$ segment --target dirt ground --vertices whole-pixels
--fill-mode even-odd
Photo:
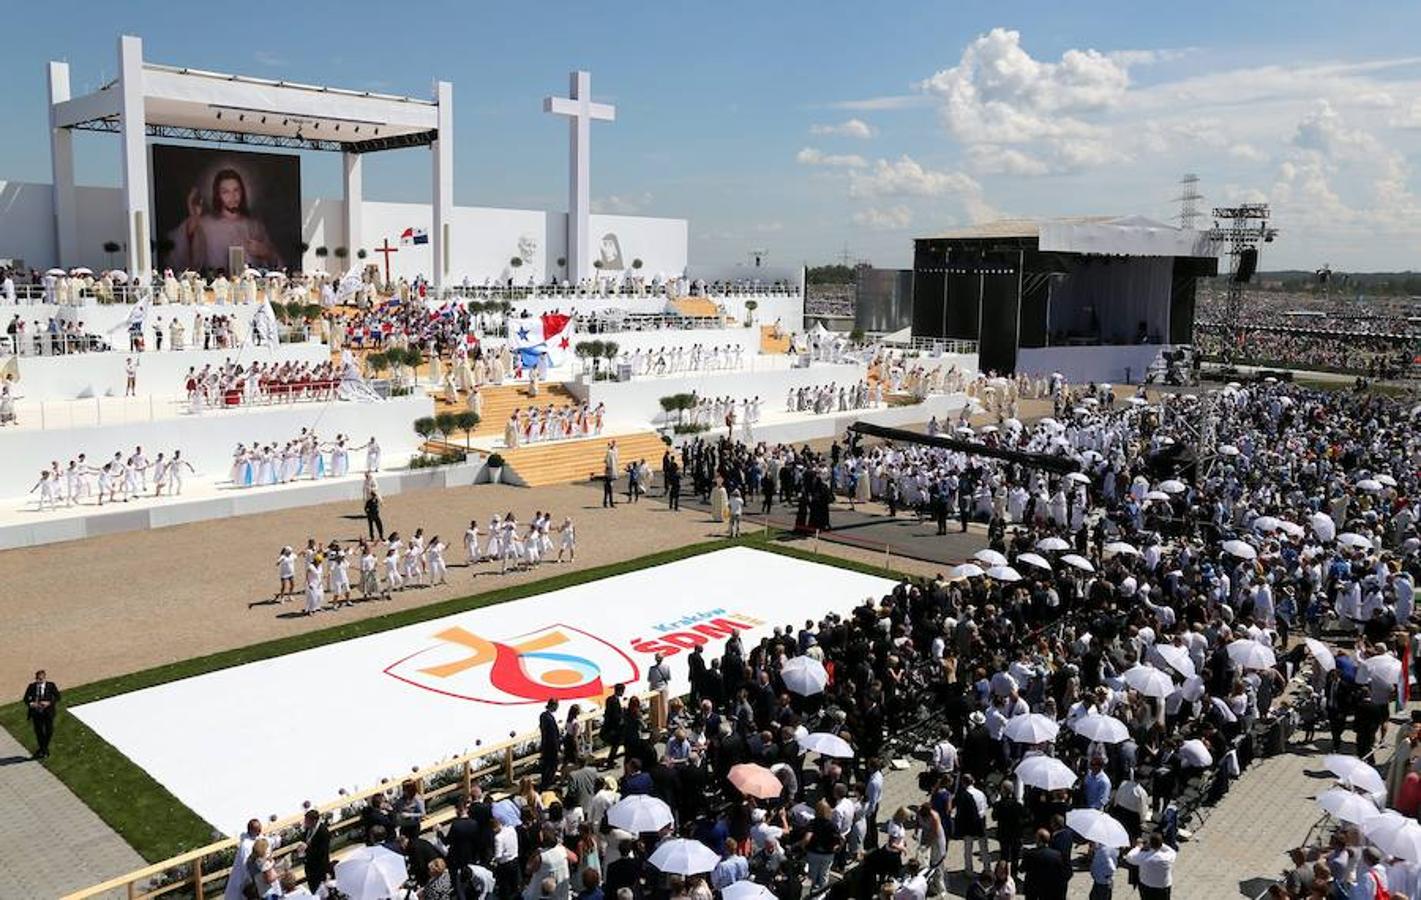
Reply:
[[[301,618],[299,597],[285,604],[248,605],[269,599],[277,586],[275,560],[282,545],[303,546],[308,538],[354,540],[366,533],[358,503],[337,503],[109,536],[0,553],[6,627],[0,630],[0,684],[24,684],[39,666],[63,685],[76,685],[276,638],[605,564],[723,536],[724,528],[690,505],[675,514],[657,497],[602,510],[599,485],[577,484],[532,489],[495,485],[390,496],[383,505],[386,534],[395,529],[408,536],[418,526],[448,543],[449,585],[403,591],[390,602],[372,602]],[[491,515],[511,510],[524,523],[538,510],[552,510],[554,524],[572,515],[578,534],[577,562],[545,563],[534,569],[500,575],[494,562],[463,566],[462,534],[473,516],[484,530]],[[820,552],[879,563],[883,554],[819,543]],[[931,574],[935,567],[895,561],[895,567]]]

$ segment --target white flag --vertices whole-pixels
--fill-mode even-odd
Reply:
[[[277,329],[277,319],[269,298],[264,300],[262,305],[255,315],[253,321],[253,329],[262,342],[273,346],[278,342]]]
[[[151,290],[144,287],[140,292],[140,300],[131,308],[127,317],[124,321],[112,328],[108,333],[112,335],[120,331],[131,332],[136,325],[140,330],[145,324],[149,309]]]

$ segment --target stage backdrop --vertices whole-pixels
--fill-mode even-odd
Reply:
[[[301,209],[300,168],[298,156],[167,145],[152,145],[152,163],[158,267],[164,269],[229,270],[237,247],[243,264],[262,269],[301,268]]]

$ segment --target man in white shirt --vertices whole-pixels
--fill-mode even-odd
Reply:
[[[1150,835],[1147,843],[1143,840],[1126,855],[1125,862],[1138,870],[1140,900],[1170,900],[1172,891],[1172,874],[1177,855],[1176,851],[1164,845],[1161,835],[1157,832]]]
[[[921,872],[921,863],[916,860],[909,860],[906,866],[906,871],[893,894],[893,900],[926,900],[928,885],[927,877]]]

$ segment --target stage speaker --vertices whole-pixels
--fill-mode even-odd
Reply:
[[[1231,279],[1236,283],[1246,283],[1250,282],[1256,270],[1258,259],[1258,250],[1254,247],[1247,247],[1242,250],[1239,257],[1238,267]]]

